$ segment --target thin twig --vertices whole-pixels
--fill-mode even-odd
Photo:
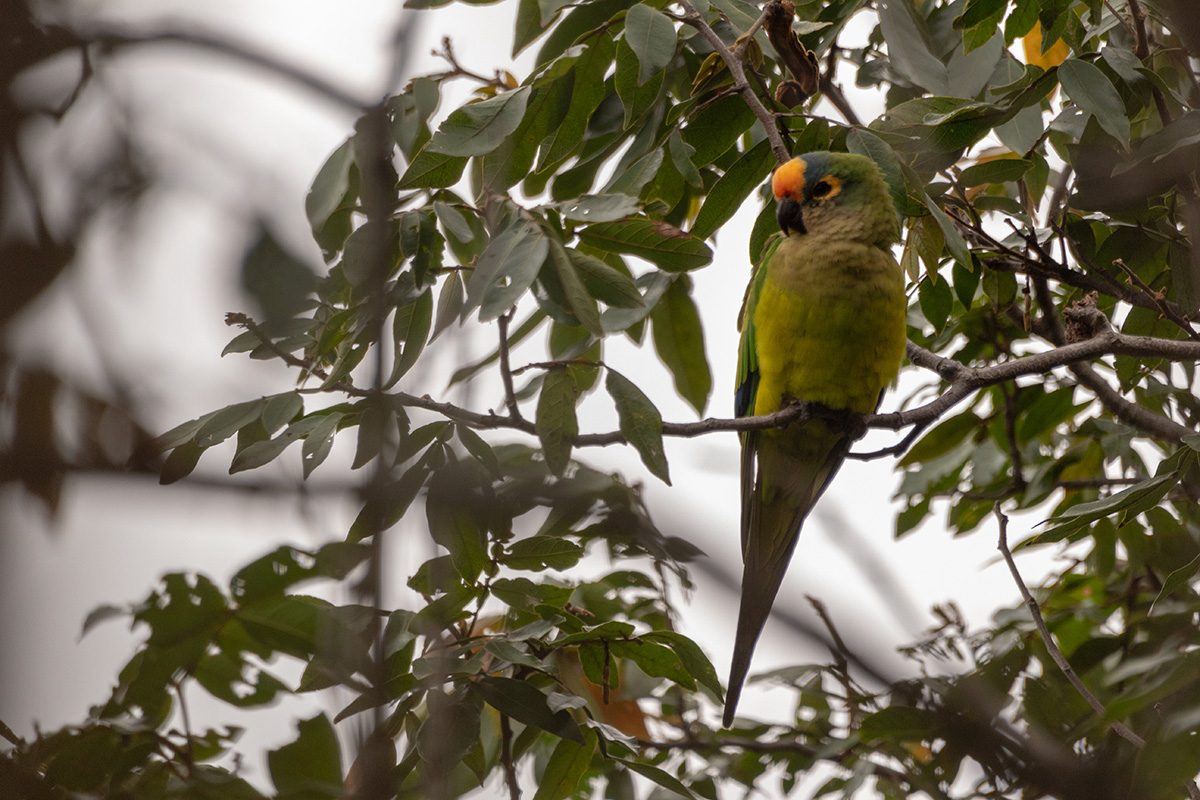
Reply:
[[[861,711],[856,701],[862,693],[854,686],[849,670],[849,659],[853,656],[835,625],[824,603],[812,595],[804,595],[829,633],[833,644],[829,649],[834,661],[834,669],[845,690],[846,709],[849,716],[849,728],[857,727]]]
[[[1152,300],[1158,308],[1161,316],[1173,322],[1185,331],[1194,340],[1200,341],[1200,336],[1178,312],[1167,304],[1165,294],[1160,290],[1154,290],[1142,280],[1140,276],[1121,259],[1117,257],[1112,263],[1126,274],[1132,283]]]
[[[1009,453],[1012,464],[1012,488],[1015,493],[1021,493],[1026,487],[1026,481],[1023,474],[1023,457],[1016,437],[1016,421],[1018,413],[1015,391],[1006,382],[998,385],[1004,397],[1004,415],[1005,431],[1009,447]]]
[[[503,314],[497,319],[499,330],[499,343],[498,348],[500,372],[504,388],[505,403],[512,420],[519,422],[523,420],[517,400],[513,382],[513,375],[510,365],[508,335],[508,326],[515,308]]]
[[[765,9],[747,31],[740,36],[739,40],[731,50],[732,54],[740,58],[747,47],[753,38],[763,26],[770,12]]]
[[[520,800],[521,794],[514,763],[512,757],[512,732],[509,717],[502,713],[500,717],[501,741],[501,760],[503,767],[510,800]]]
[[[1026,586],[1015,563],[1007,542],[1007,531],[1008,519],[997,503],[993,510],[999,521],[999,536],[998,547],[1019,590],[1030,612],[1040,636],[1052,659],[1067,679],[1095,712],[1103,718],[1107,715],[1107,710],[1103,704],[1083,683],[1055,642],[1043,619],[1037,602]],[[1145,740],[1122,723],[1114,720],[1110,723],[1113,731],[1139,748],[1145,747]]]
[[[762,125],[778,163],[785,163],[792,157],[776,125],[774,115],[767,110],[746,79],[741,59],[731,51],[688,0],[676,0],[685,11],[684,22],[697,30],[726,64],[734,81],[734,86],[758,119]]]
[[[171,685],[177,695],[185,739],[184,747],[182,753],[188,773],[194,772],[195,764],[193,746],[193,739],[188,708],[181,684],[174,680]]]

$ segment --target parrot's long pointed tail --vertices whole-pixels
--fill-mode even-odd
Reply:
[[[754,651],[788,567],[805,519],[840,467],[850,441],[818,420],[804,426],[786,429],[796,443],[780,446],[778,438],[762,437],[757,441],[758,481],[750,477],[742,488],[747,494],[743,524],[743,571],[741,601],[723,720],[724,728],[731,726]]]
[[[729,680],[723,718],[723,727],[730,728],[733,722],[741,692],[757,642],[769,615],[788,565],[789,558],[778,559],[775,567],[766,569],[761,565],[748,561],[743,574],[741,601]]]

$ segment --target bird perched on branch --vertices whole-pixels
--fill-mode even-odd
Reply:
[[[852,431],[856,416],[875,410],[884,388],[896,378],[905,350],[906,299],[903,272],[889,249],[899,236],[898,221],[886,185],[876,164],[866,156],[816,151],[794,159],[776,169],[772,183],[782,234],[755,271],[739,320],[741,336],[735,405],[738,416],[771,414],[798,399],[815,405],[811,414],[783,427],[744,433],[741,465],[743,578],[741,602],[723,725],[731,726],[751,658],[787,568],[805,519],[836,473],[858,431]]]

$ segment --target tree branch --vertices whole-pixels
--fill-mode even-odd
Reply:
[[[790,160],[791,154],[775,123],[775,117],[762,103],[747,80],[740,58],[731,51],[688,0],[676,0],[685,11],[684,22],[697,30],[726,64],[734,81],[734,86],[763,126],[777,161],[781,164]]]
[[[1103,719],[1107,714],[1107,710],[1103,704],[1087,687],[1078,676],[1055,642],[1042,617],[1038,603],[1026,586],[1015,563],[1007,542],[1008,517],[1001,512],[998,502],[993,510],[999,522],[999,533],[998,548],[1030,612],[1038,632],[1052,659],[1066,678],[1094,711]],[[1113,731],[1140,749],[1146,745],[1145,740],[1122,723],[1114,720],[1111,724]]]

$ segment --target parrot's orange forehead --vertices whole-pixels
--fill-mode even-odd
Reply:
[[[805,185],[805,176],[806,162],[801,158],[797,157],[778,167],[774,174],[772,181],[772,188],[775,199],[779,199],[787,195],[797,198],[802,196]]]

